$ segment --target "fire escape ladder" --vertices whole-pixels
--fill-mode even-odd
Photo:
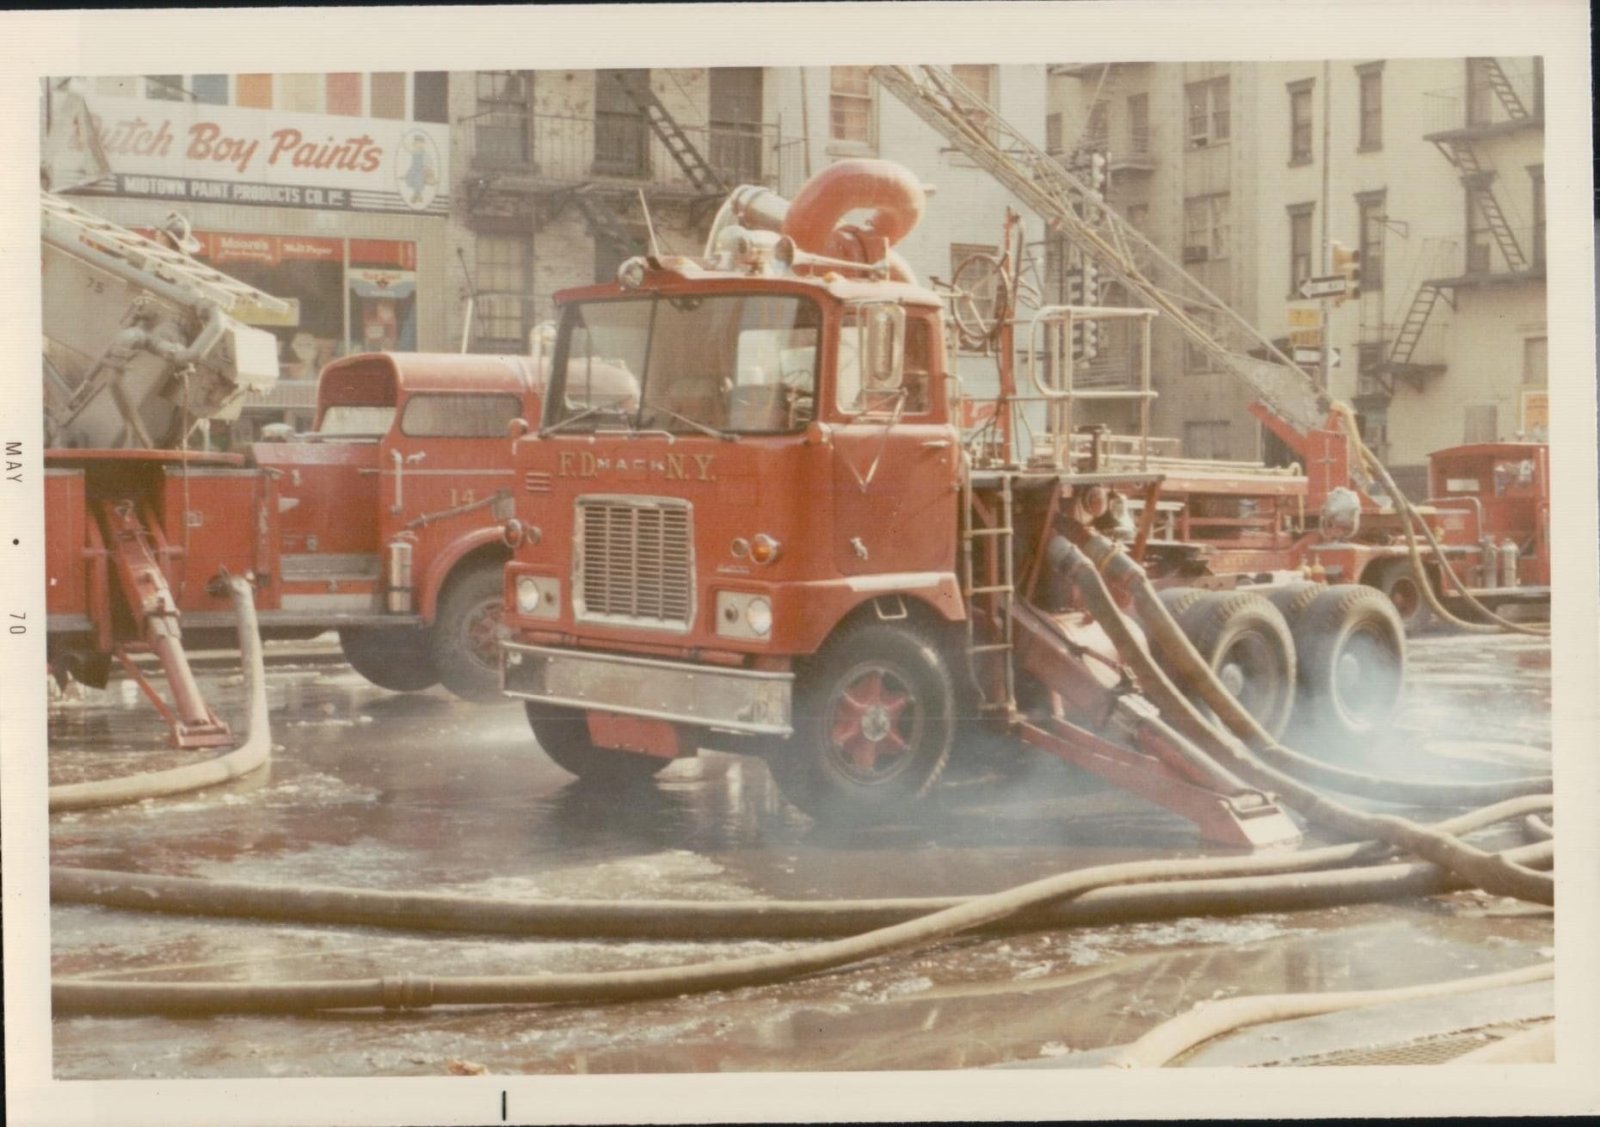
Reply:
[[[1274,412],[1301,431],[1325,425],[1328,401],[1306,374],[1270,340],[1099,199],[1059,161],[1014,128],[945,69],[933,66],[878,66],[871,69],[875,79],[967,157],[990,174],[1044,220],[1049,230],[1060,233],[1126,288],[1131,298],[1161,312],[1164,321],[1215,362],[1244,381]]]
[[[1510,119],[1519,121],[1528,119],[1528,110],[1501,66],[1497,58],[1489,57],[1482,60],[1481,65],[1491,87],[1500,101]]]
[[[1441,295],[1440,288],[1429,282],[1424,282],[1415,293],[1397,332],[1387,362],[1391,369],[1409,364],[1431,314]]]
[[[729,190],[720,177],[682,129],[652,89],[629,84],[621,74],[616,79],[627,97],[644,117],[653,131],[676,162],[684,171],[694,188],[704,195],[722,196]]]
[[[1082,132],[1076,144],[1064,159],[1071,164],[1099,148],[1105,148],[1109,143],[1109,106],[1116,93],[1123,69],[1114,63],[1108,63],[1103,66],[1089,105]],[[1106,114],[1107,132],[1097,132],[1093,129],[1097,113],[1103,110]]]
[[[642,252],[644,248],[640,239],[623,221],[607,200],[583,191],[573,193],[572,199],[584,216],[593,235],[618,249],[631,253]]]
[[[1474,190],[1473,197],[1510,271],[1519,272],[1526,270],[1528,265],[1525,257],[1491,187],[1496,171],[1482,162],[1470,140],[1463,137],[1452,137],[1447,139],[1442,147],[1448,157],[1461,173],[1462,184]]]

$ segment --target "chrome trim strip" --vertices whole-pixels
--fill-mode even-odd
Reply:
[[[557,649],[503,642],[502,687],[507,696],[575,707],[756,734],[792,735],[792,673],[732,669],[610,654]]]

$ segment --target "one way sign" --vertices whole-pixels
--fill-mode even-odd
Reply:
[[[1314,298],[1340,296],[1347,292],[1348,281],[1344,275],[1329,276],[1309,278],[1302,282],[1298,292],[1304,298]]]

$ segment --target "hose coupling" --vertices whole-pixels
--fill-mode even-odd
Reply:
[[[398,976],[383,976],[380,980],[382,1004],[385,1009],[417,1009],[431,1007],[434,1003],[434,983],[430,977],[406,974]]]

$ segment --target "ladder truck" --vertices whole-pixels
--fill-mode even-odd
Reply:
[[[1173,456],[1148,437],[1148,384],[1142,393],[1141,436],[1132,442],[1073,434],[1071,404],[1118,392],[1049,390],[1060,434],[1094,465],[1151,467],[1164,472],[1160,493],[1130,504],[1164,513],[1160,535],[1141,539],[1142,559],[1161,583],[1228,590],[1259,574],[1299,570],[1320,580],[1365,583],[1388,596],[1408,628],[1420,628],[1431,616],[1420,585],[1425,581],[1446,604],[1459,607],[1467,593],[1483,604],[1549,603],[1549,449],[1542,443],[1490,443],[1440,450],[1430,457],[1429,498],[1415,510],[1443,545],[1443,557],[1426,560],[1420,577],[1404,541],[1403,516],[1353,457],[1345,416],[1281,350],[1111,208],[1078,177],[1019,133],[947,71],[934,66],[877,66],[872,76],[941,136],[1044,218],[1082,254],[1180,332],[1188,344],[1243,381],[1257,396],[1250,410],[1298,459],[1287,472],[1249,463],[1221,463]],[[1030,358],[1054,327],[1056,346],[1052,369],[1071,382],[1071,355],[1058,346],[1071,336],[1052,323],[1072,314],[1059,310],[1035,315],[1025,347]],[[1093,309],[1079,309],[1079,319],[1095,318]]]
[[[368,680],[393,691],[421,691],[439,683],[466,699],[498,698],[501,568],[510,550],[501,537],[513,487],[506,425],[539,412],[545,365],[534,356],[369,353],[334,360],[318,377],[316,422],[310,434],[276,434],[227,453],[203,448],[201,424],[237,417],[247,396],[271,388],[279,373],[276,338],[242,318],[293,319],[294,306],[214,270],[177,249],[184,232],[150,239],[45,192],[42,203],[48,653],[53,674],[101,688],[119,662],[167,720],[172,744],[186,748],[230,744],[229,728],[207,707],[186,655],[185,640],[231,647],[232,611],[217,578],[230,573],[250,580],[264,637],[299,637],[337,628],[346,658]],[[148,681],[133,654],[154,654],[166,679],[170,702]]]
[[[1103,533],[1109,494],[1158,487],[1159,472],[1089,467],[1073,456],[1070,384],[1063,375],[1034,373],[1051,408],[1046,433],[1025,458],[1010,415],[1019,397],[1011,310],[1000,318],[1000,395],[986,440],[964,442],[948,352],[945,298],[919,283],[893,250],[920,218],[925,195],[913,175],[885,161],[842,161],[811,178],[790,202],[754,186],[732,192],[700,257],[649,254],[623,262],[615,282],[563,292],[543,418],[512,424],[519,493],[514,556],[505,571],[503,689],[523,702],[538,746],[569,773],[614,784],[642,781],[675,759],[709,748],[764,756],[784,796],[815,817],[868,821],[895,816],[930,792],[954,756],[1039,747],[1191,819],[1205,839],[1245,847],[1293,839],[1298,831],[1272,798],[1199,755],[1162,718],[1173,707],[1109,598],[1156,615],[1160,599]],[[1359,733],[1384,725],[1400,697],[1404,636],[1387,603],[1369,589],[1296,584],[1278,589],[1293,620],[1322,624],[1316,659],[1336,668],[1333,703],[1311,702]],[[1293,676],[1262,685],[1248,659],[1232,667],[1236,698],[1264,723],[1279,728],[1296,693]],[[1041,311],[1041,331],[1068,338],[1074,310]],[[1148,330],[1152,309],[1099,310]],[[628,392],[600,388],[601,369],[628,372]],[[1268,598],[1249,592],[1255,612],[1284,618]],[[1129,585],[1106,595],[1097,566]]]

